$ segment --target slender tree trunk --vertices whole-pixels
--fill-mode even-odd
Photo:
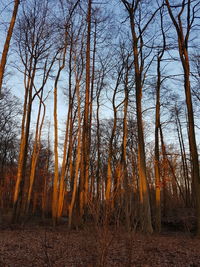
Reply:
[[[101,170],[101,154],[100,150],[101,142],[100,125],[99,112],[100,107],[100,103],[99,98],[100,100],[100,94],[101,90],[100,89],[97,95],[97,107],[96,111],[97,127],[97,161],[96,176],[97,192],[97,200],[98,202],[101,198],[100,188],[100,184],[101,174],[100,176]]]
[[[116,130],[117,124],[117,108],[121,105],[116,106],[115,101],[118,87],[120,82],[122,72],[122,68],[118,74],[118,77],[114,91],[112,101],[113,113],[114,111],[113,125],[110,139],[109,144],[108,159],[107,164],[107,168],[106,187],[106,200],[108,204],[111,198],[112,180],[112,166],[113,148],[113,142]]]
[[[68,176],[68,171],[73,169],[72,167],[73,163],[71,155],[72,155],[72,151],[73,141],[72,143],[73,130],[72,111],[73,107],[74,93],[72,97],[72,60],[73,44],[73,40],[72,38],[71,41],[69,59],[69,103],[67,119],[66,124],[65,137],[63,155],[61,171],[60,182],[59,187],[58,208],[58,215],[57,213],[58,221],[62,214],[62,213],[66,188],[65,181],[67,174]],[[72,179],[72,174],[71,176],[70,174],[70,179]],[[73,34],[72,33],[72,37],[73,39]],[[68,148],[68,152],[67,154],[67,150]],[[70,173],[71,174],[71,170]]]
[[[48,177],[49,171],[50,155],[50,124],[49,122],[48,136],[48,140],[47,138],[48,144],[48,152],[46,160],[45,172],[44,183],[43,191],[42,196],[42,218],[44,221],[46,214],[46,207],[48,202],[47,200],[48,194],[47,196],[48,188]]]
[[[20,0],[15,0],[14,3],[14,7],[11,20],[10,23],[6,38],[1,59],[0,68],[0,96],[1,94],[2,86],[3,82],[3,78],[5,70],[5,69],[7,58],[8,53],[13,31],[17,15],[18,9],[20,2]]]
[[[25,203],[26,205],[25,209],[25,213],[27,214],[29,210],[30,203],[32,192],[35,176],[36,167],[39,154],[40,150],[40,144],[42,129],[44,121],[45,115],[45,106],[43,102],[43,89],[41,92],[39,108],[37,121],[36,126],[35,140],[32,154],[31,165],[30,177],[28,193],[27,200]],[[41,125],[40,122],[41,112],[42,104],[44,107],[44,112],[42,118]]]
[[[124,102],[124,108],[123,127],[123,134],[122,151],[121,164],[122,168],[123,182],[125,190],[124,194],[125,204],[126,228],[127,227],[128,231],[130,228],[130,222],[129,207],[131,196],[129,187],[129,183],[127,165],[127,137],[128,133],[127,120],[128,107],[129,99],[129,91],[128,86],[129,78],[128,80],[129,74],[129,68],[130,70],[132,63],[129,67],[129,57],[127,57],[126,62],[126,70],[124,86],[124,91],[125,95]]]
[[[58,180],[59,176],[58,163],[58,129],[57,110],[57,85],[60,73],[60,70],[59,70],[56,80],[54,88],[54,176],[53,189],[52,208],[52,213],[53,223],[54,227],[56,225],[57,215],[57,204],[58,198],[57,200],[58,194]]]
[[[90,52],[91,32],[91,16],[92,0],[88,0],[88,4],[87,23],[87,37],[86,58],[86,73],[85,94],[85,99],[84,114],[84,118],[82,136],[82,151],[83,149],[82,158],[82,175],[81,179],[83,179],[83,187],[84,185],[83,192],[83,206],[87,205],[88,190],[89,182],[89,156],[90,146],[89,148],[90,140],[89,142],[90,133],[89,135],[90,129],[90,120],[89,122],[90,116],[89,117],[90,107],[90,100],[91,102],[90,95]]]
[[[157,232],[160,232],[161,230],[161,190],[160,171],[160,160],[159,141],[159,137],[160,117],[160,93],[161,79],[160,66],[161,58],[158,54],[157,63],[157,77],[156,96],[156,110],[155,129],[155,160],[154,164],[155,174],[156,197],[156,211],[155,228]]]
[[[167,212],[167,197],[168,193],[167,178],[168,163],[167,160],[166,148],[165,146],[163,134],[162,128],[161,124],[159,128],[160,133],[160,137],[162,153],[162,158],[163,156],[162,163],[162,167],[163,171],[162,178],[163,196],[163,216],[166,216]]]
[[[102,66],[102,74],[101,72],[98,81],[97,90],[96,105],[97,103],[96,113],[97,127],[96,131],[97,141],[97,154],[96,179],[97,202],[99,203],[99,201],[103,200],[102,197],[101,191],[103,184],[102,171],[101,160],[101,140],[100,121],[99,115],[100,111],[100,100],[101,92],[103,88],[104,84],[105,72],[104,66]]]
[[[62,60],[62,65],[60,65],[60,60],[59,63],[59,69],[55,80],[54,87],[54,162],[54,174],[53,189],[52,208],[52,212],[53,226],[55,226],[57,221],[58,209],[58,182],[59,178],[58,153],[58,128],[57,109],[57,88],[60,76],[61,73],[65,66],[65,61],[67,48],[67,44],[65,41],[65,46],[63,51]]]
[[[95,70],[96,52],[96,48],[97,30],[97,23],[95,20],[94,25],[94,41],[92,55],[92,66],[91,83],[90,97],[89,114],[89,146],[88,150],[90,151],[91,143],[91,130],[92,126],[93,104],[94,86],[95,78]],[[91,190],[95,189],[94,188],[94,184],[95,180],[94,178],[94,174],[91,175]],[[90,195],[93,199],[92,195],[93,196],[92,192],[90,190]],[[91,172],[92,173],[92,169]],[[89,159],[88,160],[89,162]]]
[[[188,175],[187,164],[185,158],[185,149],[183,141],[182,129],[179,117],[178,118],[177,110],[176,112],[176,121],[177,131],[179,143],[181,154],[182,165],[183,171],[184,183],[185,195],[184,200],[185,198],[185,206],[188,207],[190,197],[188,193],[188,179],[189,179]]]
[[[190,184],[189,173],[187,160],[186,155],[185,145],[184,142],[182,128],[181,123],[179,118],[178,117],[178,122],[180,134],[180,139],[182,146],[182,150],[183,162],[185,173],[185,178],[186,182],[185,180],[186,187],[187,191],[186,189],[187,194],[186,196],[187,206],[190,206],[190,198],[191,200],[190,193]]]
[[[25,86],[25,94],[24,107],[24,111],[22,121],[22,128],[21,139],[19,156],[18,165],[17,180],[15,186],[13,205],[13,207],[12,222],[15,223],[18,219],[20,215],[21,206],[22,202],[22,198],[24,186],[24,182],[26,169],[27,156],[28,146],[28,142],[30,126],[31,119],[32,101],[32,93],[34,80],[35,76],[36,68],[37,63],[35,61],[34,64],[33,70],[30,71],[27,86]]]
[[[78,104],[78,135],[77,150],[77,154],[75,171],[75,175],[74,179],[72,197],[71,202],[69,206],[69,216],[68,227],[71,228],[72,220],[72,214],[74,206],[76,196],[78,180],[80,163],[81,161],[81,109],[80,105],[81,105],[79,87],[80,86],[79,83],[80,82],[77,78],[76,80],[76,92]]]

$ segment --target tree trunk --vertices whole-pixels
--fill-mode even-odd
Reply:
[[[128,133],[127,120],[128,107],[129,99],[129,90],[128,86],[129,80],[129,71],[131,67],[132,63],[129,67],[129,58],[128,56],[125,63],[126,65],[126,69],[124,85],[124,92],[125,96],[124,101],[124,108],[123,127],[123,133],[122,152],[121,160],[122,172],[124,188],[125,189],[123,198],[125,199],[125,210],[126,224],[127,230],[130,230],[130,222],[129,205],[131,197],[129,186],[128,176],[127,163],[127,137]]]
[[[66,38],[65,41],[65,46],[63,50],[62,58],[59,62],[59,69],[55,80],[54,87],[54,162],[54,174],[53,189],[52,208],[52,212],[53,226],[55,226],[57,221],[58,211],[58,182],[59,178],[58,159],[58,128],[57,109],[57,88],[60,76],[61,73],[65,66],[65,62],[67,47]],[[62,64],[60,66],[60,62],[62,59]]]
[[[145,151],[144,134],[143,128],[142,109],[142,86],[141,73],[139,65],[138,52],[137,44],[138,40],[135,33],[133,19],[131,19],[132,32],[133,40],[134,63],[135,69],[135,75],[136,97],[136,109],[138,137],[138,168],[140,183],[140,194],[141,216],[141,220],[142,230],[145,232],[152,233],[153,231],[151,220],[151,212],[150,207],[149,192],[147,180],[146,167]]]
[[[161,56],[158,55],[157,62],[157,77],[156,96],[156,109],[155,128],[155,160],[154,164],[155,174],[156,197],[156,209],[155,228],[158,233],[159,232],[161,231],[161,190],[160,171],[160,165],[159,138],[160,117],[160,95],[161,77],[160,68]]]
[[[136,101],[136,111],[137,123],[138,145],[138,169],[140,189],[140,221],[141,227],[143,232],[149,233],[153,232],[151,217],[150,201],[146,169],[145,147],[144,138],[143,122],[142,113],[142,97],[143,81],[143,77],[144,59],[142,55],[143,45],[143,37],[141,33],[137,37],[136,30],[137,25],[141,32],[141,25],[138,26],[138,20],[136,25],[135,21],[137,20],[135,16],[138,6],[138,2],[131,4],[127,0],[122,0],[123,3],[128,12],[129,16],[130,23],[132,36],[132,43],[134,58],[135,79]],[[150,19],[143,28],[143,32],[145,30],[152,19],[154,15],[152,15]]]
[[[179,54],[181,61],[184,73],[184,84],[186,101],[188,121],[189,125],[189,143],[190,151],[192,162],[192,174],[195,187],[196,208],[197,226],[197,236],[200,236],[200,181],[199,164],[197,147],[196,140],[194,121],[193,105],[192,100],[191,94],[190,77],[190,65],[188,51],[188,42],[189,34],[193,24],[193,20],[191,23],[191,18],[190,14],[191,10],[191,1],[189,1],[185,4],[184,2],[182,5],[181,11],[179,12],[177,22],[173,14],[170,4],[168,0],[166,0],[166,3],[168,10],[169,15],[175,27],[177,33],[179,50]],[[184,35],[183,24],[182,26],[181,16],[186,6],[187,8],[187,26],[185,36]]]
[[[82,202],[81,206],[83,206],[81,213],[83,213],[83,209],[87,204],[88,191],[89,181],[89,154],[90,148],[89,146],[90,142],[89,138],[90,136],[89,131],[90,133],[90,120],[89,122],[90,116],[89,117],[90,109],[90,100],[91,102],[90,95],[90,53],[91,31],[91,16],[92,0],[88,0],[87,22],[87,35],[86,56],[86,71],[85,92],[85,99],[84,114],[84,118],[82,136],[82,160],[81,169],[82,167],[81,176],[83,188],[81,188],[82,192],[81,194]]]
[[[76,80],[76,92],[78,104],[78,135],[77,150],[77,154],[75,171],[75,175],[74,179],[72,197],[71,202],[69,206],[69,214],[68,227],[71,228],[72,220],[72,214],[74,206],[76,196],[78,180],[80,166],[81,158],[81,109],[80,105],[81,105],[79,87],[80,86],[79,83],[80,82],[77,78]]]
[[[40,150],[40,144],[42,129],[44,121],[45,115],[45,105],[44,108],[44,112],[42,118],[41,124],[39,124],[41,115],[41,109],[43,104],[44,106],[43,99],[43,90],[42,90],[40,98],[40,101],[38,115],[36,127],[35,140],[32,154],[31,165],[30,177],[29,182],[29,186],[27,200],[25,203],[25,214],[28,214],[30,203],[32,192],[35,176],[35,172],[38,158]]]
[[[26,164],[27,160],[28,142],[30,126],[31,119],[32,103],[32,94],[34,79],[35,78],[36,66],[37,64],[35,60],[33,70],[30,70],[30,72],[28,80],[27,85],[25,85],[25,92],[24,109],[22,121],[22,126],[21,139],[19,156],[18,165],[17,180],[15,186],[14,196],[13,203],[13,207],[12,222],[14,223],[19,219],[22,201],[22,198],[25,180]]]
[[[2,86],[3,82],[3,78],[6,64],[7,58],[8,53],[11,39],[17,15],[18,9],[20,2],[20,0],[15,0],[14,3],[14,7],[11,20],[10,23],[6,38],[1,59],[0,68],[0,96],[1,94]]]

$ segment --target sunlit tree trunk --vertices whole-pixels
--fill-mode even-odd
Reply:
[[[195,18],[196,14],[195,12],[195,8],[192,8],[192,1],[190,0],[186,2],[182,0],[182,6],[178,15],[176,19],[173,13],[172,8],[168,0],[165,0],[169,14],[177,33],[178,41],[179,54],[181,61],[184,73],[184,84],[186,101],[188,121],[189,125],[189,144],[192,162],[192,174],[194,182],[195,188],[196,207],[197,225],[197,235],[200,236],[200,181],[199,164],[197,147],[196,140],[194,119],[193,106],[191,94],[190,77],[190,66],[188,50],[188,44],[190,32],[194,23]],[[181,17],[186,8],[187,19],[186,20],[186,31],[183,27],[183,21]]]
[[[33,101],[36,96],[38,92],[33,95],[33,91],[35,88],[35,79],[37,74],[39,70],[43,69],[45,70],[49,62],[47,58],[48,51],[52,46],[46,43],[51,43],[51,25],[49,22],[47,28],[46,20],[48,16],[48,8],[46,2],[42,5],[39,6],[39,1],[31,1],[28,7],[24,5],[23,11],[20,18],[18,22],[18,27],[15,33],[15,39],[18,46],[18,52],[20,56],[21,62],[24,68],[24,83],[25,91],[24,104],[24,108],[22,117],[21,138],[18,165],[17,181],[16,182],[13,203],[13,212],[12,221],[15,222],[20,213],[22,202],[24,203],[25,199],[23,199],[26,194],[25,189],[26,184],[25,183],[26,166],[27,158],[28,142],[30,127],[32,108]],[[46,78],[44,78],[43,82],[46,82]],[[52,61],[49,65],[52,66]]]
[[[77,76],[77,73],[76,76],[76,93],[78,105],[78,123],[77,148],[76,154],[77,154],[76,158],[75,173],[72,192],[72,198],[69,207],[69,214],[68,227],[71,228],[72,220],[72,214],[75,202],[77,189],[79,173],[80,168],[81,156],[81,108],[80,91],[79,93],[80,87],[80,80]]]
[[[146,161],[145,152],[144,131],[143,127],[142,106],[142,96],[144,77],[143,77],[145,58],[142,53],[144,45],[143,35],[148,26],[154,17],[157,11],[150,15],[149,18],[144,26],[138,24],[136,13],[142,11],[139,8],[139,1],[130,2],[126,0],[121,0],[125,7],[127,11],[129,17],[132,37],[132,43],[134,59],[135,80],[136,100],[136,111],[137,123],[138,145],[138,169],[140,189],[140,224],[143,232],[152,233],[153,231],[151,219],[151,214],[149,192],[147,178]],[[137,28],[139,32],[137,35]]]
[[[70,116],[71,110],[71,105],[69,104],[67,119],[66,124],[65,136],[64,145],[63,155],[61,171],[60,178],[59,188],[58,205],[57,215],[58,221],[62,214],[63,206],[65,191],[65,182],[66,168],[67,150],[68,141],[69,131]]]
[[[64,201],[64,198],[66,190],[66,183],[65,178],[66,180],[66,175],[68,175],[68,165],[69,165],[67,161],[70,161],[70,166],[72,163],[71,157],[72,137],[72,127],[73,129],[72,120],[72,109],[73,105],[72,92],[72,85],[71,81],[72,77],[72,56],[73,44],[73,40],[71,39],[70,51],[69,60],[69,98],[68,111],[66,123],[65,136],[63,154],[62,164],[61,171],[59,188],[58,207],[57,215],[58,219],[59,220],[62,214]],[[68,155],[67,154],[67,148],[68,150]],[[68,146],[68,142],[69,140],[69,144]],[[68,160],[67,160],[67,156],[68,158]]]
[[[29,184],[27,200],[25,203],[26,204],[25,209],[25,213],[27,214],[29,210],[30,203],[32,192],[35,176],[36,167],[40,150],[40,144],[42,129],[44,121],[45,115],[45,106],[43,100],[43,89],[39,98],[40,100],[39,108],[36,126],[35,138],[33,150],[32,154],[31,165],[31,169],[30,173]],[[44,111],[42,117],[41,123],[40,124],[41,114],[42,104],[44,108]]]
[[[32,94],[34,79],[35,78],[36,66],[37,64],[35,60],[34,64],[33,69],[29,70],[28,80],[26,84],[26,75],[27,73],[25,71],[25,93],[24,106],[24,110],[22,119],[21,138],[19,157],[18,164],[17,180],[15,186],[14,196],[13,203],[13,208],[12,221],[13,223],[17,221],[20,215],[22,200],[22,196],[23,192],[25,175],[26,169],[27,154],[28,146],[28,141],[30,126],[31,119],[32,99]],[[32,65],[31,62],[30,65]]]
[[[131,67],[132,69],[133,62],[129,62],[130,60],[130,55],[124,56],[127,57],[123,59],[123,63],[125,67],[124,80],[123,82],[124,86],[124,101],[123,128],[123,138],[122,143],[121,162],[120,161],[122,176],[122,181],[124,189],[124,194],[123,196],[125,207],[126,226],[129,231],[130,229],[130,211],[131,193],[129,183],[128,171],[127,166],[127,140],[128,132],[127,117],[128,113],[129,95],[129,78]]]
[[[70,155],[70,151],[72,144],[71,145],[72,132],[71,132],[73,128],[71,127],[72,123],[72,114],[73,102],[73,98],[71,90],[72,84],[71,79],[72,81],[72,61],[73,41],[74,43],[73,36],[73,32],[71,32],[70,44],[69,65],[69,102],[67,118],[66,123],[65,136],[63,152],[61,171],[59,182],[58,198],[57,211],[57,220],[59,220],[62,215],[64,200],[66,189],[66,183],[65,179],[68,174],[67,149],[69,148],[69,157],[71,160]],[[79,2],[79,0],[77,0],[70,10],[69,11],[67,22],[65,23],[66,31],[70,26],[70,21]],[[62,66],[64,69],[65,63],[66,49],[69,36],[67,32],[66,33],[65,39],[65,43],[63,62],[63,66]],[[63,5],[61,4],[61,5],[63,9]],[[68,140],[69,142],[69,147],[68,144]]]
[[[58,128],[57,109],[57,88],[60,76],[61,73],[65,66],[65,61],[67,48],[67,44],[65,41],[65,46],[61,55],[60,54],[61,58],[59,60],[59,68],[56,77],[54,85],[54,175],[53,188],[52,207],[52,213],[53,225],[55,226],[57,221],[58,209],[58,183],[59,175],[58,156]]]
[[[14,3],[14,7],[13,11],[12,16],[9,27],[7,34],[6,39],[3,50],[1,58],[0,69],[0,95],[1,95],[3,80],[4,73],[6,64],[7,58],[8,53],[11,39],[17,15],[18,9],[20,2],[20,0],[15,0]]]

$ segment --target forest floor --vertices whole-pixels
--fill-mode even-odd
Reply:
[[[167,231],[159,235],[154,234],[150,236],[146,236],[136,233],[128,233],[123,230],[115,229],[89,227],[83,230],[67,230],[66,224],[55,228],[48,226],[34,225],[21,227],[16,227],[5,226],[0,228],[0,267],[23,267],[33,266],[38,267],[46,266],[51,267],[56,266],[60,267],[69,266],[123,266],[164,266],[200,266],[200,240],[196,238],[189,233]]]

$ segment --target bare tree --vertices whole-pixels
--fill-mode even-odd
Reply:
[[[85,205],[86,204],[87,204],[88,193],[89,179],[89,150],[90,122],[89,123],[90,114],[88,113],[92,112],[90,109],[90,75],[91,71],[90,70],[90,58],[91,36],[91,16],[92,4],[92,0],[88,0],[87,21],[87,34],[86,55],[86,69],[85,90],[85,94],[84,115],[83,127],[82,136],[82,146],[81,173],[81,186],[80,191],[81,189],[80,198],[80,208],[81,216],[83,213],[83,209]]]
[[[59,62],[59,66],[54,85],[54,156],[55,160],[54,173],[53,192],[52,207],[52,213],[53,223],[54,227],[56,225],[57,215],[57,211],[58,191],[58,181],[59,177],[58,160],[58,128],[57,109],[57,98],[58,84],[60,76],[61,73],[65,66],[66,55],[67,49],[67,45],[66,38],[65,36],[65,40],[63,49],[60,54]]]
[[[195,192],[196,204],[197,228],[197,235],[200,236],[200,181],[199,164],[197,147],[196,142],[195,128],[194,119],[193,106],[191,94],[190,75],[190,62],[188,49],[189,41],[190,34],[197,16],[198,7],[199,5],[199,1],[194,1],[188,0],[187,2],[184,0],[178,3],[179,12],[175,15],[173,11],[173,6],[166,0],[166,3],[169,15],[175,28],[177,34],[178,42],[178,49],[184,73],[184,85],[186,101],[189,129],[188,133],[190,150],[193,168],[192,173],[193,171],[193,177],[195,186],[194,188]],[[186,21],[184,27],[183,16],[184,13],[186,16]]]
[[[45,64],[49,63],[50,69],[52,66],[52,62],[47,60],[47,63],[44,59],[49,57],[49,50],[52,49],[53,44],[51,40],[52,33],[50,25],[52,25],[47,21],[48,13],[47,3],[40,3],[35,0],[31,3],[29,8],[23,6],[22,16],[20,16],[16,30],[15,36],[18,46],[19,54],[24,70],[20,70],[19,66],[15,66],[24,74],[24,85],[25,91],[23,113],[22,117],[20,150],[18,164],[18,171],[13,203],[13,212],[12,221],[15,222],[20,215],[22,202],[24,202],[23,195],[25,183],[26,166],[28,147],[28,143],[30,128],[32,108],[32,104],[38,93],[39,92],[34,93],[35,80],[41,69],[42,69],[41,64],[43,64],[44,69],[46,69]],[[45,83],[48,76],[45,79]]]
[[[12,174],[12,170],[16,171],[17,167],[18,146],[19,144],[18,136],[20,129],[18,122],[19,116],[21,112],[19,99],[13,96],[9,90],[3,89],[0,100],[0,223],[2,220],[2,212],[7,209],[12,202],[11,198],[6,197],[6,195],[11,195],[10,192],[12,189],[10,186],[8,187],[6,179],[8,176]]]
[[[166,47],[166,40],[164,27],[163,22],[163,10],[160,10],[160,19],[162,39],[163,43],[161,49],[159,49],[157,56],[157,71],[156,96],[156,104],[155,125],[155,161],[154,165],[155,175],[156,197],[155,195],[156,201],[156,211],[155,228],[157,232],[161,232],[161,190],[160,159],[159,138],[160,118],[160,96],[161,86],[163,81],[161,72],[161,68],[162,58],[163,58]]]
[[[142,11],[145,7],[143,1],[133,1],[121,0],[127,12],[129,17],[132,37],[132,43],[134,58],[135,79],[136,101],[137,124],[138,136],[138,166],[140,186],[141,224],[144,232],[152,233],[153,231],[151,220],[151,214],[148,188],[146,166],[145,150],[144,135],[143,125],[142,110],[142,94],[145,74],[144,65],[145,61],[147,57],[144,53],[144,34],[150,24],[153,20],[156,14],[159,9],[157,9],[152,13],[141,16]]]

